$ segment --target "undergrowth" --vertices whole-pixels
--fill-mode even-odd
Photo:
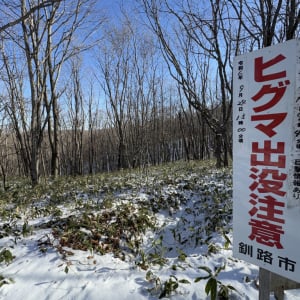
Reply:
[[[151,167],[141,170],[124,170],[111,174],[76,177],[63,177],[53,180],[46,180],[32,189],[26,181],[18,181],[11,183],[8,191],[0,193],[0,240],[12,235],[15,239],[15,243],[39,229],[46,228],[52,231],[37,241],[40,251],[46,255],[49,248],[54,249],[60,253],[65,261],[76,250],[88,251],[101,254],[112,253],[120,259],[132,261],[136,267],[147,272],[145,277],[150,286],[148,290],[159,298],[168,297],[180,290],[180,286],[191,283],[185,279],[176,278],[176,270],[189,267],[187,249],[194,248],[208,256],[230,247],[229,233],[231,229],[232,206],[231,199],[231,169],[214,169],[212,161],[202,162],[182,162],[156,167]],[[205,269],[209,273],[207,276],[195,278],[195,282],[204,278],[208,279],[207,292],[211,295],[222,292],[222,296],[225,300],[234,288],[224,285],[216,276],[217,274]],[[163,267],[167,265],[170,257],[177,257],[177,263],[173,264],[169,278],[161,279],[155,273],[155,266]],[[2,261],[9,263],[13,260],[13,256],[6,256],[1,252]],[[170,224],[160,223],[160,214],[170,220]],[[47,220],[33,225],[31,221],[45,217]],[[216,237],[223,237],[223,246],[215,242]],[[11,281],[0,277],[0,286]],[[148,232],[153,232],[150,239],[145,237]],[[67,263],[65,273],[69,271]],[[219,291],[214,288],[217,284]],[[218,269],[220,273],[224,269]]]

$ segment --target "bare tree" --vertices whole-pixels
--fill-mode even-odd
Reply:
[[[10,146],[12,139],[10,136],[9,124],[7,122],[7,112],[3,108],[0,112],[1,123],[0,126],[0,176],[2,177],[2,181],[3,189],[7,191],[7,175],[10,163],[10,159],[9,156],[12,156],[12,150]]]
[[[54,4],[60,2],[64,0],[44,0],[46,1],[42,1],[34,5],[24,14],[20,16],[18,16],[14,19],[5,24],[0,26],[0,33],[7,30],[8,29],[15,26],[15,25],[19,24],[29,18],[31,14],[35,13],[36,11],[46,7],[48,6],[52,6]],[[2,0],[3,4],[3,6],[7,6],[10,7],[12,3],[11,2],[13,1],[4,1]]]
[[[81,85],[82,81],[80,77],[80,63],[77,59],[73,59],[72,64],[71,79],[72,77],[71,90],[70,97],[69,98],[71,110],[70,109],[71,119],[71,142],[68,146],[71,151],[70,161],[71,165],[71,175],[79,175],[83,174],[83,140],[85,119],[84,106],[84,98]]]
[[[88,128],[87,150],[88,154],[88,170],[89,174],[93,174],[96,170],[96,148],[97,140],[96,136],[97,130],[97,123],[99,116],[98,102],[95,99],[94,84],[91,78],[90,85],[89,93],[88,97],[87,112],[88,118],[87,116]]]
[[[300,2],[297,0],[278,0],[274,1],[268,0],[261,0],[252,2],[235,0],[230,0],[229,3],[239,20],[244,32],[241,38],[249,40],[251,45],[247,50],[249,51],[255,48],[260,48],[295,38],[299,36],[300,8]]]
[[[112,122],[114,128],[115,128],[118,140],[118,168],[125,168],[128,166],[128,162],[126,158],[125,129],[127,120],[126,112],[127,100],[127,91],[129,82],[131,51],[131,43],[132,33],[129,27],[125,26],[120,29],[114,28],[106,34],[107,39],[107,43],[100,48],[101,54],[98,60],[103,80],[99,79],[104,90],[108,100],[107,111],[108,115]]]
[[[0,75],[6,91],[3,96],[4,100],[4,109],[9,117],[12,129],[13,129],[16,137],[15,146],[15,150],[18,156],[19,163],[19,170],[22,170],[21,175],[30,176],[30,130],[28,122],[29,101],[24,96],[24,81],[25,65],[19,63],[17,53],[15,53],[13,45],[7,49],[2,44],[1,55],[4,67]]]
[[[181,6],[174,6],[166,0],[162,1],[153,1],[143,0],[143,5],[150,24],[153,30],[156,34],[160,42],[163,55],[168,64],[170,73],[182,89],[187,101],[196,109],[200,111],[202,116],[207,124],[215,133],[216,141],[216,147],[215,151],[217,159],[217,166],[228,165],[228,155],[230,152],[230,139],[228,134],[230,127],[232,102],[231,89],[231,60],[234,50],[238,47],[239,39],[239,35],[238,27],[232,26],[229,16],[230,12],[224,2],[211,0],[201,8],[200,2],[187,1]],[[201,86],[197,75],[202,73],[206,65],[201,63],[201,58],[208,57],[215,62],[209,72],[215,72],[218,84],[214,93],[216,102],[220,105],[220,114],[216,115],[215,111],[197,89],[197,86]],[[167,22],[163,18],[163,16],[169,18]],[[166,24],[173,24],[167,28]]]
[[[132,31],[131,50],[132,55],[130,62],[131,67],[129,77],[129,82],[127,90],[127,109],[126,113],[128,119],[126,129],[126,142],[130,166],[134,167],[146,165],[149,161],[149,132],[147,131],[150,120],[150,114],[154,99],[152,97],[157,89],[157,87],[161,80],[160,75],[158,70],[159,64],[158,54],[155,47],[153,34],[148,31],[142,31],[132,22],[128,22]]]
[[[65,62],[74,56],[93,47],[96,41],[89,40],[89,36],[97,30],[104,19],[100,14],[96,22],[92,22],[89,16],[93,11],[94,1],[86,0],[77,0],[68,5],[67,2],[56,5],[49,6],[44,10],[47,17],[47,29],[46,52],[49,83],[49,90],[45,95],[45,101],[48,113],[51,117],[48,120],[48,131],[51,150],[51,175],[55,177],[58,173],[58,145],[59,139],[58,135],[59,119],[59,109],[58,100],[66,87],[60,83],[60,88],[59,83],[60,75]],[[90,29],[82,31],[82,27],[88,25]],[[79,32],[83,37],[78,38]],[[77,42],[73,41],[77,38]]]
[[[284,30],[284,36],[286,37],[286,41],[294,38],[299,37],[300,31],[299,33],[300,15],[300,2],[297,0],[290,0],[285,2],[285,12],[283,20]]]
[[[87,31],[83,31],[83,24],[88,25],[87,17],[91,13],[93,1],[86,0],[66,1],[47,1],[37,0],[31,1],[19,0],[15,3],[7,2],[7,9],[2,7],[2,12],[9,10],[11,15],[18,16],[15,20],[21,20],[13,27],[9,25],[9,30],[4,31],[5,36],[11,39],[3,38],[4,43],[12,47],[3,46],[2,51],[8,77],[13,83],[9,83],[10,88],[9,94],[19,101],[25,101],[24,92],[29,93],[30,106],[21,105],[20,107],[26,107],[30,115],[24,118],[26,125],[22,125],[26,130],[20,130],[17,118],[13,119],[17,131],[25,132],[26,138],[26,143],[20,142],[24,159],[29,167],[30,176],[33,185],[38,184],[39,174],[40,154],[42,142],[45,137],[45,130],[48,129],[49,142],[51,149],[51,174],[55,176],[58,172],[58,143],[59,109],[58,100],[64,90],[65,86],[59,80],[65,62],[71,57],[82,51],[90,48],[92,44],[87,42],[90,35],[97,29],[100,22],[98,18]],[[27,90],[17,89],[11,85],[19,86],[16,79],[20,73],[18,63],[23,59],[27,62],[21,72],[26,72],[26,82]],[[18,140],[22,142],[23,136],[17,133]],[[10,106],[12,115],[16,107]],[[13,64],[16,68],[12,69],[9,65]],[[76,40],[74,34],[78,33]]]

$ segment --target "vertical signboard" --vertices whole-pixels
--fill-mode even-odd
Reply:
[[[300,40],[293,40],[235,57],[233,75],[234,98],[233,109],[233,234],[234,244],[233,248],[234,256],[285,277],[300,282],[300,135]]]

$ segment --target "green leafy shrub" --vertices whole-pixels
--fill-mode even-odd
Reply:
[[[9,278],[5,278],[4,276],[0,275],[0,289],[3,285],[12,283],[14,282],[13,279]]]
[[[14,259],[16,257],[12,255],[11,251],[5,248],[1,250],[0,255],[0,263],[4,262],[6,264],[10,264]]]
[[[97,213],[84,213],[80,216],[72,215],[64,219],[59,219],[52,224],[53,234],[59,241],[61,246],[86,251],[91,249],[102,254],[112,252],[117,256],[122,257],[122,252],[127,252],[136,253],[139,249],[142,237],[140,236],[149,228],[154,228],[154,220],[146,211],[138,210],[131,204],[121,204],[115,209],[107,210]]]
[[[169,276],[169,279],[164,282],[160,281],[162,280],[150,270],[150,271],[147,272],[146,276],[146,280],[152,284],[153,284],[153,287],[148,289],[148,290],[153,296],[157,296],[160,299],[167,297],[169,297],[176,293],[178,288],[180,284],[190,284],[189,280],[183,279],[179,280],[176,276],[172,275]]]
[[[229,295],[231,291],[236,291],[236,290],[233,286],[229,285],[224,285],[221,281],[217,279],[217,277],[221,271],[225,270],[226,265],[220,267],[218,267],[214,273],[210,268],[209,268],[205,266],[202,266],[198,268],[201,269],[207,272],[208,276],[198,277],[194,280],[194,282],[198,282],[201,280],[207,280],[205,287],[205,291],[207,295],[210,295],[211,299],[212,300],[216,300],[218,296],[225,300],[225,299],[229,299]]]

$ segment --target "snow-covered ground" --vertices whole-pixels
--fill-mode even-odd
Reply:
[[[47,183],[46,187],[38,187],[34,192],[20,184],[1,194],[0,249],[0,299],[60,299],[119,300],[128,299],[132,300],[168,298],[173,299],[210,299],[205,290],[208,281],[217,283],[217,289],[229,290],[229,299],[258,299],[257,276],[259,268],[232,257],[231,244],[232,236],[231,225],[231,175],[229,169],[215,170],[210,163],[181,163],[131,172],[122,172],[111,175],[101,175],[88,178],[74,179],[63,179],[59,182]],[[285,291],[285,300],[300,299],[300,290]]]

